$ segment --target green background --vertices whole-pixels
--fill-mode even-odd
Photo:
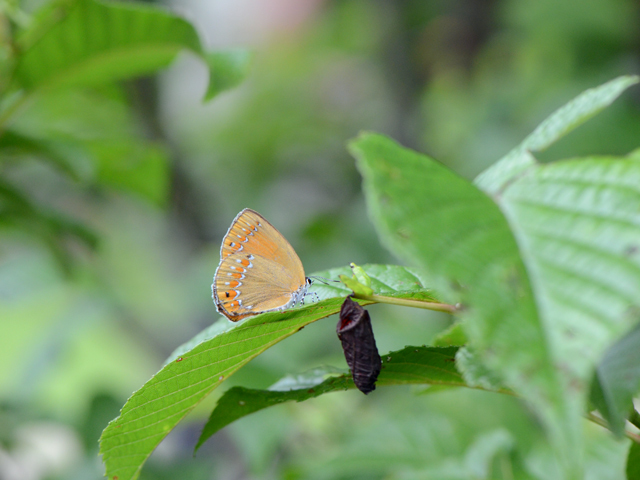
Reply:
[[[250,73],[241,85],[204,105],[206,68],[186,52],[162,75],[93,90],[51,93],[38,104],[24,110],[17,121],[23,132],[48,130],[49,146],[72,160],[73,179],[39,158],[1,158],[1,178],[25,191],[33,201],[77,220],[95,232],[96,250],[72,238],[62,243],[62,254],[37,236],[9,226],[0,230],[0,439],[7,452],[34,452],[36,439],[61,449],[35,478],[101,479],[103,468],[97,457],[97,437],[130,395],[155,373],[174,349],[219,318],[210,299],[211,278],[219,260],[219,243],[235,214],[246,206],[257,210],[279,228],[296,249],[308,273],[353,263],[395,263],[399,260],[381,246],[366,213],[360,178],[345,143],[363,130],[376,130],[433,157],[470,179],[515,146],[547,115],[583,90],[622,74],[639,72],[640,10],[636,2],[611,0],[525,2],[512,0],[491,2],[293,1],[176,3],[175,10],[196,25],[203,39],[214,48],[246,47],[254,51]],[[423,389],[399,386],[380,388],[367,397],[354,390],[274,407],[238,421],[213,437],[192,457],[193,446],[221,388],[168,436],[144,467],[141,478],[346,478],[530,478],[522,465],[546,478],[541,429],[517,400],[503,395],[460,388],[423,396]],[[346,368],[335,330],[335,317],[319,321],[261,355],[225,384],[264,389],[288,373],[300,373],[321,365]],[[544,161],[585,154],[624,154],[637,147],[640,136],[640,101],[637,87],[592,121],[543,153]],[[446,315],[389,306],[370,306],[380,353],[428,343],[450,323]],[[626,450],[593,425],[586,445],[596,450],[587,472],[590,478],[622,478]],[[89,161],[86,152],[100,152],[104,165]],[[81,144],[61,146],[68,137],[82,138]],[[23,2],[28,12],[36,3]]]

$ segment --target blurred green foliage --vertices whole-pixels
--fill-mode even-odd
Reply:
[[[211,57],[204,55],[207,66],[183,55],[160,79],[113,75],[125,82],[42,90],[24,102],[9,76],[19,52],[14,41],[34,22],[55,18],[50,9],[31,16],[42,2],[0,0],[0,364],[0,444],[3,452],[0,468],[21,468],[19,452],[36,453],[36,439],[61,446],[55,462],[38,455],[33,478],[101,479],[103,468],[96,456],[98,434],[133,392],[154,373],[175,348],[217,319],[208,288],[218,260],[219,242],[233,216],[244,207],[256,208],[276,225],[295,247],[308,272],[353,263],[392,262],[393,256],[383,250],[365,213],[359,177],[344,144],[364,128],[379,131],[431,155],[466,177],[474,176],[517,144],[548,114],[581,91],[624,73],[638,72],[639,6],[631,0],[541,1],[499,0],[495,2],[309,1],[304,20],[289,18],[276,2],[262,2],[283,18],[257,41],[230,35],[225,44],[255,48],[249,76],[238,88],[202,105]],[[216,396],[203,402],[184,426],[171,433],[150,459],[140,478],[333,478],[557,478],[541,428],[519,402],[509,397],[462,388],[426,396],[408,387],[381,388],[368,397],[352,391],[270,409],[239,421],[215,435],[192,459],[192,449]],[[325,364],[345,368],[332,322],[317,322],[254,360],[228,383],[264,389],[284,375]],[[637,88],[601,115],[544,153],[545,161],[583,154],[623,154],[638,146],[640,112]],[[370,307],[380,353],[429,342],[450,323],[445,316],[379,305]],[[585,426],[589,479],[624,478],[624,460],[629,446],[595,425]],[[208,25],[204,2],[174,3],[204,33],[223,26],[224,20]],[[261,10],[250,2],[240,3],[238,26],[259,24]],[[181,46],[152,66],[134,72],[151,72],[173,60]],[[231,87],[237,76],[220,76]]]

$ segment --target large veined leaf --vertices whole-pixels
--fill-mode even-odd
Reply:
[[[103,432],[100,443],[100,451],[106,466],[106,473],[109,477],[124,480],[137,478],[144,462],[168,432],[204,398],[241,367],[267,349],[313,322],[338,312],[343,299],[349,292],[341,288],[318,286],[319,296],[326,298],[312,305],[281,312],[265,313],[231,325],[213,326],[205,332],[178,349],[162,369],[127,401],[119,417],[112,421]],[[420,290],[427,291],[421,278],[404,267],[375,265],[363,267],[381,293],[414,298]],[[326,277],[350,272],[349,267],[318,273]],[[360,301],[363,305],[372,302]]]
[[[465,331],[480,360],[503,377],[505,384],[532,404],[550,433],[550,437],[566,465],[576,461],[581,443],[577,432],[581,414],[564,394],[559,373],[555,367],[542,322],[538,314],[531,286],[514,237],[506,220],[496,204],[480,190],[430,158],[407,149],[380,135],[363,134],[350,145],[364,180],[365,193],[370,214],[386,247],[411,264],[419,266],[433,278],[451,302],[462,301],[460,315],[465,323]],[[575,472],[579,469],[573,465],[567,468]]]
[[[552,343],[556,364],[574,393],[587,394],[594,368],[612,343],[640,321],[640,195],[640,162],[638,158],[591,157],[557,162],[553,164],[539,166],[511,184],[499,200],[515,233],[525,262],[532,280],[548,336]],[[638,343],[631,337],[631,345],[622,344],[616,360],[606,359],[604,370],[599,370],[601,385],[607,389],[609,407],[628,402],[638,387],[638,374],[623,373],[620,369],[625,363],[632,364],[639,358],[633,347]],[[617,411],[613,426],[619,430],[627,412]],[[616,375],[624,375],[627,392],[622,394]],[[607,386],[611,382],[618,383],[618,395]],[[618,367],[611,369],[611,362],[620,362]]]
[[[638,176],[640,171],[637,152],[626,158],[598,157],[558,162],[552,165],[539,165],[529,152],[542,150],[611,103],[626,89],[640,81],[638,76],[624,76],[586,91],[550,116],[512,152],[477,178],[476,183],[488,193],[495,195],[515,234],[534,287],[559,370],[563,372],[566,384],[583,402],[593,370],[610,344],[639,321],[637,297],[640,292],[639,262],[636,254],[640,226]],[[637,336],[633,332],[613,346],[597,368],[592,391],[592,399],[616,433],[621,434],[631,397],[638,391],[637,352]]]
[[[18,56],[13,78],[14,86],[30,90],[46,87],[94,85],[114,80],[133,77],[152,72],[169,65],[181,50],[188,49],[200,56],[212,70],[213,85],[209,87],[208,99],[224,89],[234,86],[247,70],[246,54],[216,55],[204,53],[197,33],[190,23],[166,10],[138,3],[102,2],[95,0],[65,0],[46,7],[46,14],[38,15],[30,28],[19,37],[21,50]]]
[[[301,402],[331,392],[355,388],[351,375],[347,374],[337,375],[332,371],[315,370],[306,375],[286,377],[268,390],[251,389],[242,387],[233,387],[220,398],[201,434],[196,449],[220,429],[238,419],[263,409],[289,401]],[[376,383],[376,387],[407,384],[433,385],[454,387],[466,385],[461,375],[456,369],[455,362],[456,347],[407,347],[402,350],[382,355],[382,369]]]
[[[44,86],[97,84],[116,79],[143,74],[168,65],[180,50],[186,48],[198,51],[200,47],[197,34],[189,23],[163,10],[147,6],[113,2],[105,3],[92,0],[59,1],[54,24],[48,16],[46,29],[37,23],[32,28],[39,30],[39,36],[23,46],[24,50],[18,58],[14,79],[24,88],[29,89]]]
[[[500,374],[503,382],[532,403],[541,416],[569,477],[581,476],[582,443],[579,416],[583,410],[593,369],[609,345],[638,322],[638,299],[640,295],[640,264],[637,254],[640,235],[640,164],[636,154],[626,158],[589,157],[540,166],[530,152],[545,148],[612,102],[628,87],[638,82],[638,77],[623,77],[588,91],[552,115],[517,148],[476,180],[479,186],[494,196],[496,203],[430,159],[404,149],[379,136],[365,135],[351,146],[364,177],[368,203],[380,233],[390,249],[430,273],[455,296],[456,280],[460,285],[459,297],[463,302],[464,327],[480,363]],[[609,395],[617,396],[609,405],[628,403],[630,389],[609,389]],[[491,237],[492,244],[482,240]]]

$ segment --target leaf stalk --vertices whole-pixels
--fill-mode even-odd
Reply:
[[[606,421],[593,413],[591,412],[586,415],[586,418],[592,422],[601,426],[611,431],[610,427]],[[623,434],[628,438],[636,443],[640,444],[640,436],[625,429]]]
[[[457,308],[453,305],[428,301],[411,299],[398,298],[372,294],[373,295],[366,295],[355,293],[352,296],[359,299],[372,301],[378,303],[384,303],[393,305],[406,306],[415,308],[419,308],[453,314],[457,311]]]

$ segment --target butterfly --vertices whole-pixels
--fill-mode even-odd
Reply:
[[[293,248],[278,230],[256,211],[246,208],[235,217],[223,240],[221,248],[221,261],[215,273],[212,286],[212,295],[217,311],[232,321],[237,321],[247,317],[265,312],[285,310],[303,300],[312,281],[305,275],[302,263]]]

